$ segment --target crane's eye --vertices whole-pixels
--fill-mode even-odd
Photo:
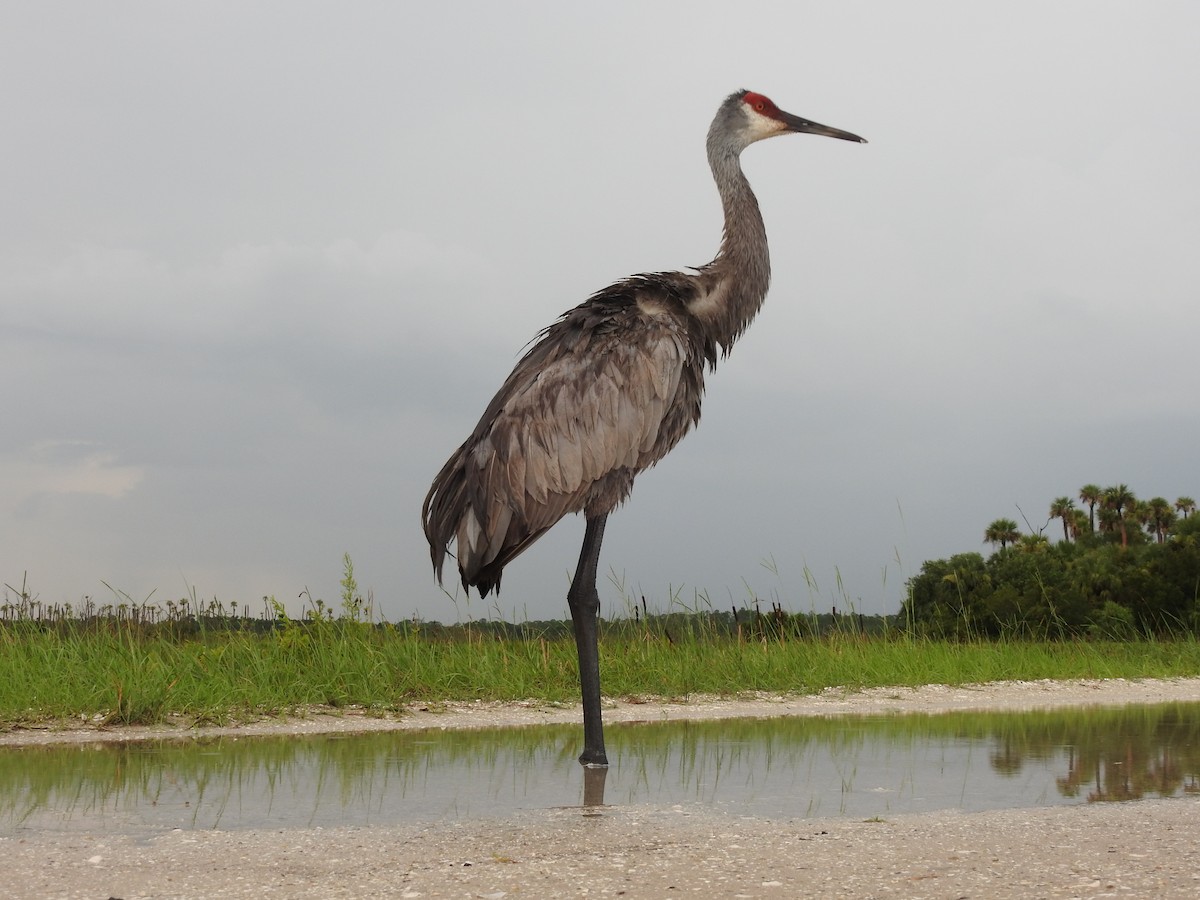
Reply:
[[[773,116],[775,112],[774,104],[766,96],[753,92],[747,92],[744,97],[744,101],[751,109],[757,113],[769,116]]]

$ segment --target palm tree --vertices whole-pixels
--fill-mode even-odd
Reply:
[[[1126,522],[1144,528],[1148,528],[1150,524],[1150,512],[1148,502],[1134,499],[1124,508],[1122,515]]]
[[[1089,514],[1079,509],[1075,509],[1072,514],[1070,524],[1070,530],[1072,539],[1077,542],[1085,531],[1090,525]]]
[[[1031,534],[1027,535],[1020,535],[1017,544],[1022,552],[1031,553],[1036,553],[1044,551],[1050,544],[1049,540],[1044,534]]]
[[[1010,544],[1016,542],[1020,537],[1017,523],[1013,520],[1005,518],[995,520],[989,525],[985,532],[984,542],[992,544],[999,544],[1002,551]]]
[[[1064,541],[1070,541],[1069,520],[1073,519],[1075,509],[1073,499],[1067,496],[1062,496],[1052,501],[1049,513],[1050,518],[1061,518],[1063,527],[1064,537]]]
[[[1181,513],[1182,517],[1186,519],[1190,513],[1194,512],[1196,508],[1196,503],[1194,499],[1190,497],[1182,496],[1176,500],[1174,505],[1177,510]]]
[[[1155,536],[1158,543],[1164,543],[1168,532],[1174,524],[1176,519],[1175,513],[1171,505],[1165,498],[1155,497],[1145,504],[1148,516],[1148,526]]]
[[[1102,502],[1104,507],[1115,513],[1116,523],[1121,533],[1123,549],[1128,547],[1128,534],[1126,524],[1127,512],[1136,512],[1137,500],[1132,491],[1124,483],[1106,488],[1102,493]]]
[[[1089,528],[1091,532],[1095,533],[1095,511],[1097,504],[1101,501],[1103,492],[1101,488],[1097,485],[1089,483],[1083,486],[1079,492],[1079,499],[1089,507]]]

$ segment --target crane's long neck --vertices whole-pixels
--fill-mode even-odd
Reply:
[[[710,140],[708,150],[709,161],[722,202],[724,214],[724,228],[720,250],[713,261],[700,269],[698,277],[700,291],[688,307],[701,321],[726,354],[759,310],[767,293],[770,279],[770,260],[765,229],[757,201],[740,165],[739,148]]]

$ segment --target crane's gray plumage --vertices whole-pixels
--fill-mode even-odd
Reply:
[[[596,565],[605,517],[629,496],[636,474],[660,461],[699,420],[705,374],[742,334],[764,301],[771,277],[767,239],[758,204],[740,165],[740,153],[752,142],[780,134],[802,131],[861,142],[862,138],[784,113],[762,95],[738,90],[722,103],[707,135],[707,155],[724,209],[724,232],[717,257],[692,273],[676,272],[636,275],[603,289],[544,330],[496,394],[473,431],[437,475],[423,505],[422,519],[439,581],[450,544],[454,542],[461,582],[485,595],[499,587],[504,567],[566,514],[583,511],[588,521],[587,537],[569,597],[580,652],[585,710],[585,762],[605,765],[599,718],[599,674],[584,671],[595,666]]]
[[[630,494],[635,474],[660,460],[699,418],[704,365],[715,360],[712,344],[686,306],[687,276],[651,275],[635,277],[606,288],[544,330],[535,345],[518,363],[471,434],[438,474],[424,507],[425,528],[440,579],[447,545],[454,539],[463,587],[476,586],[483,596],[499,586],[503,567],[566,514],[582,511],[590,517],[610,512]]]

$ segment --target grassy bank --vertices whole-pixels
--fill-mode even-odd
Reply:
[[[225,721],[254,715],[282,713],[313,704],[393,709],[407,702],[468,699],[574,701],[578,691],[573,642],[567,636],[514,638],[465,626],[430,634],[414,624],[369,625],[355,620],[324,620],[274,623],[267,627],[165,627],[113,620],[51,624],[26,621],[0,623],[0,726],[83,718],[118,723],[154,723],[179,715],[200,721]],[[670,636],[646,623],[605,623],[601,647],[602,679],[607,695],[684,697],[698,693],[730,695],[751,691],[812,693],[829,686],[859,687],[1031,679],[1178,677],[1200,675],[1200,643],[1192,638],[1132,642],[1011,640],[951,642],[914,638],[898,633],[869,637],[847,632],[784,638],[694,627],[674,629]]]

